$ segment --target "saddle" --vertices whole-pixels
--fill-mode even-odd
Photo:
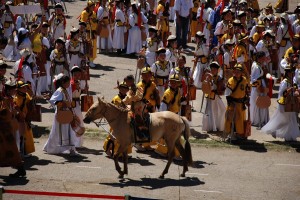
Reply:
[[[133,129],[134,134],[133,137],[134,143],[149,143],[151,140],[149,129],[150,127],[150,117],[149,113],[145,114],[144,113],[143,117],[139,115],[132,115],[130,120],[130,124]]]

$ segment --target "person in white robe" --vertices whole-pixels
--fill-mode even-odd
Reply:
[[[148,32],[149,30],[149,36],[146,41],[146,50],[145,55],[146,59],[146,63],[148,66],[152,66],[154,62],[155,64],[156,58],[156,50],[157,52],[158,48],[163,47],[163,45],[162,41],[158,40],[157,33],[157,29],[155,27],[151,26],[150,25]]]
[[[46,142],[43,149],[46,153],[51,154],[64,154],[77,155],[75,148],[75,139],[76,135],[72,129],[70,124],[62,124],[58,122],[56,118],[58,111],[59,107],[71,107],[71,99],[72,97],[70,85],[70,78],[63,74],[59,74],[56,78],[56,84],[57,90],[54,92],[49,101],[53,107],[55,105],[55,113],[53,123],[48,140]]]
[[[217,90],[217,84],[222,78],[218,75],[218,71],[220,67],[218,63],[214,61],[209,66],[211,71],[209,72],[212,74],[211,87],[212,89],[210,94],[205,94],[206,103],[205,114],[203,115],[202,126],[202,130],[205,131],[224,131],[225,119],[225,114],[226,108],[221,98],[219,92],[221,92]]]
[[[124,40],[125,27],[124,25],[126,21],[124,12],[122,11],[123,5],[123,3],[119,1],[116,1],[116,5],[115,20],[114,30],[113,41],[113,48],[116,49],[117,49],[117,53],[120,54],[122,49],[126,48],[125,47]]]
[[[129,16],[129,20],[130,28],[128,33],[127,52],[125,53],[130,54],[135,53],[139,53],[142,47],[142,43],[141,32],[142,26],[143,24],[148,22],[148,20],[142,12],[138,9],[136,4],[134,2],[132,5],[132,12]]]
[[[268,95],[264,92],[267,87],[265,80],[264,68],[263,63],[268,59],[266,54],[262,51],[256,53],[256,61],[253,62],[251,69],[251,78],[250,82],[252,87],[251,91],[250,102],[250,118],[253,126],[261,127],[266,124],[269,120],[269,109],[267,108],[261,108],[257,107],[256,102],[258,96],[264,96]]]
[[[108,38],[100,37],[99,36],[100,42],[100,46],[98,47],[102,49],[100,50],[111,50],[112,48],[112,40],[111,27],[109,21],[110,21],[109,10],[106,4],[107,2],[107,0],[103,0],[100,7],[98,9],[97,14],[97,18],[101,24],[102,23],[108,30],[109,34]]]
[[[83,45],[81,41],[79,41],[79,29],[77,28],[72,28],[70,32],[71,33],[70,38],[70,39],[66,41],[65,46],[66,44],[66,50],[68,51],[68,55],[70,56],[67,57],[70,68],[70,69],[74,66],[79,66],[81,65],[81,61],[84,54],[83,49]]]
[[[292,95],[293,93],[299,95],[299,91],[295,87],[292,80],[293,70],[290,65],[287,65],[285,69],[285,77],[281,83],[280,84],[278,96],[278,101],[277,99],[278,105],[277,110],[276,110],[267,124],[261,129],[263,133],[269,134],[276,138],[277,137],[282,138],[286,141],[296,141],[298,136],[299,137],[300,137],[300,133],[297,121],[297,117],[296,112],[285,112],[285,107],[288,102],[286,102],[287,97],[288,95]]]
[[[177,61],[179,54],[178,55],[177,44],[177,39],[175,35],[170,35],[167,39],[167,43],[166,56],[166,60],[170,62],[171,63],[173,68],[175,68],[177,65]]]
[[[206,45],[205,37],[203,33],[200,31],[199,30],[196,34],[196,41],[197,45],[196,49],[194,53],[196,65],[194,65],[195,67],[193,70],[193,75],[194,85],[198,88],[202,88],[202,79],[201,81],[204,72],[208,65],[208,48]]]

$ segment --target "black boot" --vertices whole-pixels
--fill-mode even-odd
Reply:
[[[18,169],[17,172],[16,172],[13,174],[9,174],[9,177],[14,178],[25,177],[26,176],[26,172],[23,165],[22,166],[17,168]]]

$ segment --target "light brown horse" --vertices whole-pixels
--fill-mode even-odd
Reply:
[[[174,150],[176,145],[177,150],[178,149],[183,160],[183,171],[181,175],[183,178],[188,170],[188,164],[192,164],[192,159],[191,148],[190,144],[188,140],[190,134],[190,130],[189,125],[187,119],[176,114],[168,111],[160,112],[150,113],[150,134],[153,141],[157,141],[161,138],[164,138],[168,148],[168,160],[167,164],[165,168],[159,178],[164,178],[164,175],[168,173],[168,170],[175,154]],[[90,123],[90,122],[100,118],[105,118],[113,130],[112,134],[120,144],[119,149],[115,152],[113,156],[115,167],[119,174],[119,178],[123,178],[124,174],[128,174],[128,170],[127,165],[128,162],[127,157],[127,150],[128,146],[132,143],[133,134],[133,130],[127,120],[128,114],[128,110],[118,107],[111,103],[108,103],[98,98],[98,101],[94,103],[91,107],[87,112],[83,120],[86,123]],[[123,154],[124,162],[124,170],[122,171],[120,165],[119,167],[118,158],[120,154]],[[185,147],[182,146],[180,140],[181,136],[183,136],[185,140]]]

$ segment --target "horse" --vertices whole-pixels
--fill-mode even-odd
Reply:
[[[180,177],[185,177],[185,174],[188,170],[188,166],[193,164],[191,148],[189,141],[190,129],[187,119],[172,112],[168,111],[150,113],[150,123],[149,130],[152,140],[157,142],[160,138],[164,138],[168,149],[168,161],[166,166],[159,178],[163,179],[167,173],[175,155],[175,146],[178,150],[183,159],[183,171]],[[133,131],[127,119],[129,110],[122,108],[98,98],[98,99],[90,108],[83,119],[84,123],[89,123],[100,118],[105,118],[111,127],[112,129],[112,134],[120,144],[118,150],[114,153],[113,157],[115,168],[119,174],[119,178],[124,178],[124,174],[128,175],[128,169],[127,165],[128,161],[127,150],[128,146],[132,143]],[[123,155],[124,167],[123,172],[118,162],[118,159],[121,154]],[[180,141],[181,136],[183,136],[185,143],[184,148]]]

